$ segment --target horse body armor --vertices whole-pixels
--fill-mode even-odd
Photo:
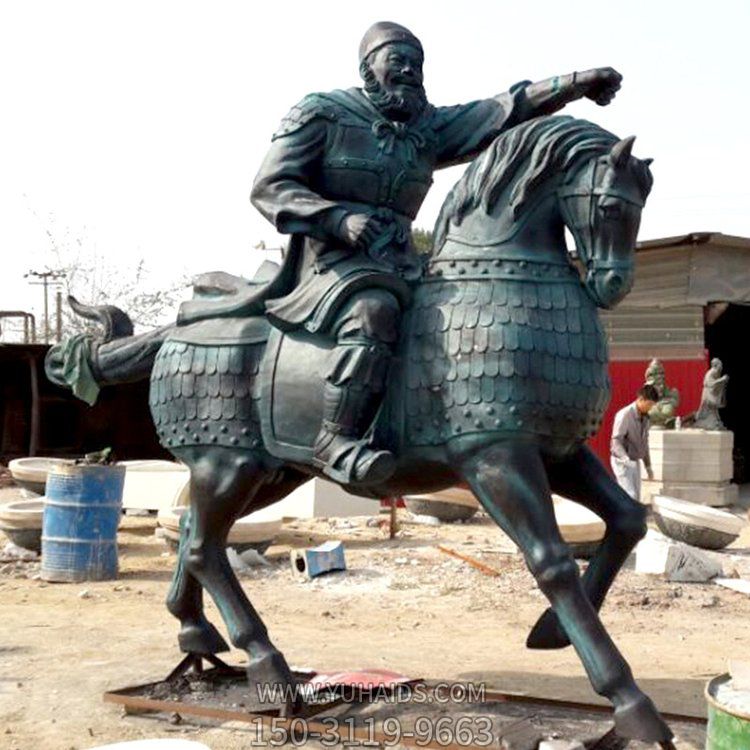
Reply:
[[[264,344],[204,345],[171,340],[166,340],[156,358],[151,376],[150,407],[161,444],[168,449],[199,445],[218,445],[251,449],[261,446],[261,438],[258,414],[259,384],[257,376],[265,347]]]
[[[489,249],[472,259],[436,258],[418,291],[406,322],[405,363],[406,394],[405,441],[410,445],[437,445],[463,435],[483,432],[540,435],[563,444],[587,439],[598,431],[609,397],[606,341],[594,307],[574,267],[561,258],[532,261],[494,254]]]

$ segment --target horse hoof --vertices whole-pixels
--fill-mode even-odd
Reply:
[[[541,650],[561,649],[570,645],[569,639],[560,626],[558,618],[552,609],[547,609],[542,615],[532,629],[527,639],[526,644],[527,648]]]
[[[206,620],[201,623],[183,626],[178,636],[179,645],[181,652],[206,656],[229,651],[229,646],[215,627]]]
[[[248,682],[257,695],[252,696],[262,705],[264,711],[272,707],[279,707],[282,716],[292,715],[298,712],[303,703],[302,696],[297,687],[297,681],[293,675],[282,653],[274,649],[253,657],[246,668]]]
[[[615,729],[618,735],[628,739],[654,743],[669,743],[674,736],[668,725],[664,721],[653,703],[646,695],[642,694],[634,700],[616,708],[614,713]]]

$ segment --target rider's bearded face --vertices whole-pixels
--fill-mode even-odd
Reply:
[[[364,83],[364,88],[371,101],[389,119],[406,122],[413,119],[422,112],[427,103],[425,91],[423,86],[422,55],[414,46],[402,43],[389,43],[378,49],[362,62],[360,70]]]

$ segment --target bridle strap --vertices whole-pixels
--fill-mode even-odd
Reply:
[[[569,190],[559,190],[558,194],[561,198],[578,197],[600,196],[616,198],[625,202],[642,208],[646,204],[641,200],[635,200],[631,197],[621,192],[604,188],[593,188],[589,191],[578,188],[573,188]]]
[[[562,187],[557,190],[558,198],[560,199],[563,216],[567,219],[566,224],[572,229],[574,225],[579,232],[585,228],[571,221],[574,217],[569,206],[568,198],[588,198],[588,224],[585,229],[588,233],[588,247],[593,247],[593,237],[597,199],[603,197],[611,197],[641,208],[645,205],[644,201],[635,200],[619,191],[602,187],[597,187],[597,175],[599,167],[605,163],[600,159],[593,162],[590,171],[590,186],[587,190],[577,185],[566,188]],[[604,270],[612,270],[629,269],[631,264],[625,261],[609,260],[598,261],[590,258],[585,260],[586,266]]]
[[[592,259],[587,263],[587,267],[590,266],[598,270],[630,270],[632,267],[632,261],[614,260],[600,260]]]

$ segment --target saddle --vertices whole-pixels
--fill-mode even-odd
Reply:
[[[194,298],[181,305],[176,326],[170,329],[169,339],[199,346],[223,346],[228,347],[260,345],[264,347],[259,371],[246,376],[256,384],[250,387],[257,394],[256,401],[264,447],[273,456],[286,462],[310,466],[313,458],[313,445],[323,419],[325,375],[329,367],[329,353],[336,343],[331,337],[303,328],[290,331],[277,328],[266,315],[265,304],[282,287],[278,280],[284,272],[284,266],[266,260],[251,280],[222,272],[205,273],[197,277],[194,284]],[[388,440],[381,432],[389,422],[382,409],[366,437],[382,445]],[[346,292],[357,291],[354,284]]]
[[[193,284],[194,298],[181,304],[177,318],[177,326],[184,326],[201,321],[222,318],[262,316],[265,314],[265,302],[289,284],[286,276],[290,275],[287,261],[288,255],[282,265],[267,260],[262,263],[252,279],[248,279],[219,271],[199,275]]]

